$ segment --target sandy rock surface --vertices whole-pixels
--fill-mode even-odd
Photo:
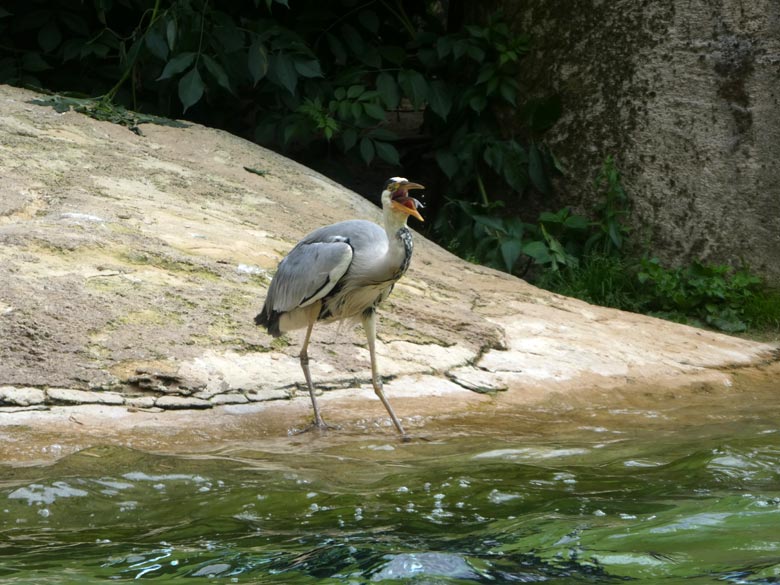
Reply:
[[[31,103],[35,93],[0,85],[0,425],[51,423],[85,405],[128,412],[209,410],[212,421],[227,413],[253,412],[271,427],[304,424],[309,413],[297,356],[300,334],[274,340],[252,323],[277,263],[299,238],[315,227],[348,218],[379,219],[378,208],[308,168],[226,133],[194,125],[184,128],[144,124],[140,136],[121,126]],[[404,421],[414,414],[457,412],[484,403],[520,404],[592,389],[641,387],[648,384],[729,384],[731,370],[773,361],[778,348],[588,304],[536,289],[521,280],[462,261],[418,235],[412,267],[380,311],[378,351],[389,397]],[[313,376],[324,393],[324,410],[339,418],[384,420],[384,411],[371,392],[368,354],[362,330],[348,324],[317,327],[310,352]],[[191,424],[187,417],[177,416],[165,424]]]

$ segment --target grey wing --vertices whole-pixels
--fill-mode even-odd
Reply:
[[[266,300],[266,305],[276,312],[282,313],[306,306],[322,298],[329,293],[347,271],[352,261],[353,251],[346,237],[333,237],[323,241],[312,241],[308,239],[301,242],[282,260],[270,286]]]

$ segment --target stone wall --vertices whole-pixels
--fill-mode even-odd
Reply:
[[[547,139],[569,171],[562,198],[587,208],[594,198],[592,182],[605,155],[614,154],[633,202],[632,218],[637,246],[649,248],[667,262],[686,263],[694,259],[736,264],[743,261],[775,283],[780,283],[780,24],[780,3],[776,0],[604,1],[596,0],[531,0],[513,6],[516,27],[533,35],[535,50],[529,60],[530,73],[524,80],[534,93],[558,93],[563,100],[564,114]]]

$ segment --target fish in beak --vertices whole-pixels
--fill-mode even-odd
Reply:
[[[408,196],[408,191],[414,189],[424,189],[424,186],[412,182],[404,181],[398,185],[391,195],[391,206],[393,210],[400,212],[413,217],[424,223],[423,218],[417,210],[423,204],[413,197]]]

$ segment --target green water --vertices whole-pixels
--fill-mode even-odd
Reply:
[[[272,445],[238,445],[205,455],[161,456],[112,447],[94,448],[71,455],[50,466],[0,468],[0,583],[83,583],[138,580],[231,583],[528,583],[605,583],[634,580],[650,583],[780,583],[780,407],[760,402],[747,411],[726,400],[711,413],[686,423],[686,413],[603,409],[584,415],[538,411],[465,425],[456,420],[426,429],[429,439],[400,444],[391,434],[373,436],[355,431],[281,438]]]

